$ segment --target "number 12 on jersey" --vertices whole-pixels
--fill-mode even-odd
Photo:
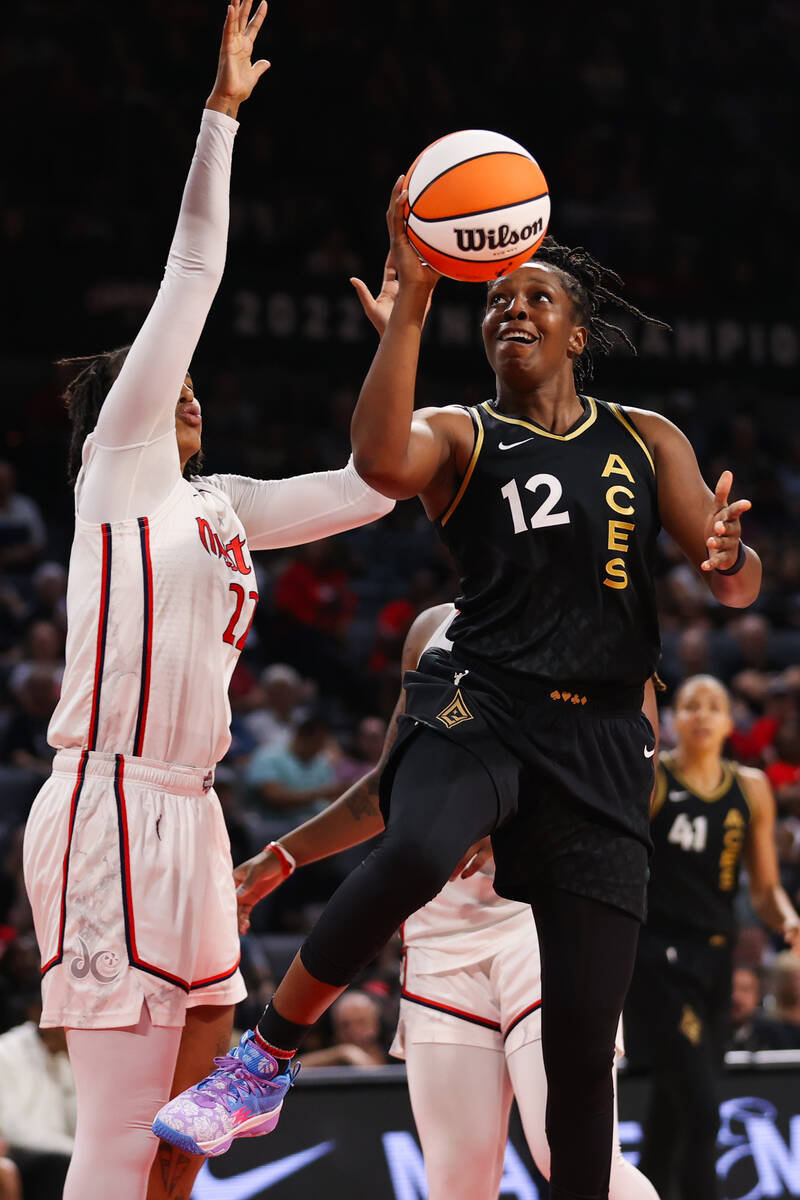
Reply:
[[[515,534],[524,533],[530,528],[534,529],[571,523],[568,511],[553,512],[562,496],[562,486],[557,477],[547,473],[540,473],[530,477],[524,485],[526,490],[535,493],[541,488],[547,488],[545,496],[531,517],[529,525],[526,521],[518,485],[516,479],[511,479],[501,490],[501,494],[509,504]]]

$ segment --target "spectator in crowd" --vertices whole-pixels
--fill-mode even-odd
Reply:
[[[247,766],[245,775],[252,803],[262,815],[275,819],[286,818],[288,828],[320,811],[340,790],[330,758],[326,751],[331,734],[330,723],[320,711],[308,711],[294,722],[289,743],[285,746],[262,747],[254,752]]]
[[[5,572],[26,573],[36,565],[46,544],[46,529],[39,506],[33,498],[16,491],[16,473],[11,463],[0,459],[0,570]]]
[[[775,956],[771,948],[770,936],[761,924],[749,922],[742,925],[738,933],[733,953],[733,967],[746,966],[757,972],[763,967],[771,964]]]
[[[31,604],[31,618],[52,621],[62,632],[66,630],[66,603],[67,571],[61,563],[54,561],[44,561],[34,571],[31,578],[33,593]]]
[[[326,633],[342,641],[356,608],[357,598],[350,585],[350,578],[344,565],[346,558],[342,539],[326,538],[309,544],[296,550],[275,583],[274,600],[275,607],[288,624],[319,633]]]
[[[45,777],[49,775],[55,750],[47,744],[47,729],[59,695],[59,689],[52,667],[42,664],[33,664],[16,690],[15,698],[16,704],[7,727],[0,738],[0,761],[23,768],[38,776]]]
[[[352,586],[351,576],[354,566],[345,541],[340,537],[320,540],[295,550],[275,581],[273,599],[274,613],[265,642],[268,651],[288,661],[302,673],[315,679],[327,697],[338,697],[357,711],[364,702],[364,682],[350,652],[347,635],[357,608],[358,598]]]
[[[749,612],[731,621],[728,626],[728,631],[733,641],[734,653],[733,661],[729,669],[731,674],[747,669],[763,672],[779,671],[786,664],[780,661],[774,652],[771,623],[765,616],[756,612]]]
[[[381,1025],[381,1012],[379,1004],[370,994],[351,987],[331,1007],[332,1046],[312,1051],[301,1056],[299,1060],[305,1068],[327,1066],[352,1066],[367,1067],[385,1065],[389,1060],[383,1043]]]
[[[65,631],[49,619],[37,619],[30,624],[26,633],[22,659],[11,669],[8,680],[8,688],[15,693],[35,668],[40,667],[49,669],[56,688],[60,691],[65,664],[64,659]]]
[[[72,1152],[76,1117],[75,1087],[66,1047],[66,1039],[63,1029],[38,1029],[42,1006],[37,992],[27,997],[27,1020],[0,1035],[0,1137],[7,1143],[9,1156],[19,1169],[24,1196],[36,1200],[59,1200]]]
[[[268,748],[280,748],[287,745],[292,735],[292,723],[297,711],[304,701],[308,699],[309,687],[294,668],[284,663],[274,663],[262,670],[259,681],[263,696],[263,703],[246,715],[244,722],[258,746]]]
[[[377,763],[381,756],[386,729],[386,722],[379,716],[368,716],[361,719],[357,725],[350,752],[342,752],[334,760],[335,775],[340,791],[344,791],[365,774]]]
[[[762,1000],[761,982],[758,973],[750,967],[740,966],[733,971],[731,1001],[731,1033],[727,1049],[731,1050],[754,1051],[786,1048],[786,1038],[780,1025],[765,1014],[761,1006]]]
[[[38,994],[41,979],[39,951],[32,928],[22,931],[12,928],[4,930],[6,936],[0,963],[0,1029],[5,1031],[29,1019],[30,997]]]
[[[785,1037],[785,1048],[800,1049],[800,957],[791,950],[783,950],[777,954],[771,970],[771,988],[774,1001],[774,1016],[776,1021],[780,1023]]]
[[[775,791],[776,799],[780,813],[800,816],[800,714],[793,710],[785,715],[775,733],[773,743],[774,756],[766,768],[766,773]]]
[[[744,701],[759,702],[760,712],[753,713],[746,704],[737,706],[736,725],[731,735],[731,747],[738,760],[749,765],[762,766],[766,763],[766,756],[773,743],[782,721],[795,712],[793,695],[788,683],[782,675],[772,678],[764,676],[760,673],[740,673],[735,682],[736,691]],[[748,689],[748,683],[753,675],[757,676]],[[776,789],[776,781],[771,778],[772,786]]]

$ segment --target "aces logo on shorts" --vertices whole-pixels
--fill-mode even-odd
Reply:
[[[464,700],[459,687],[450,703],[437,715],[437,719],[450,729],[460,724],[473,719],[473,715]]]

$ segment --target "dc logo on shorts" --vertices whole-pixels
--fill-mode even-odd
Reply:
[[[473,719],[473,715],[468,708],[459,689],[457,689],[454,697],[450,703],[437,715],[437,719],[441,721],[448,729],[452,728],[460,724]]]
[[[208,770],[203,777],[202,786],[204,792],[208,792],[212,787],[214,783],[214,770]]]
[[[78,938],[81,949],[81,954],[73,958],[70,963],[70,971],[76,979],[83,979],[91,973],[96,981],[102,984],[109,984],[116,980],[120,972],[120,957],[114,950],[101,950],[92,954],[83,939]]]

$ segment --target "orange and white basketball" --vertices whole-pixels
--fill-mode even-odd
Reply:
[[[460,281],[485,281],[505,275],[530,257],[546,235],[550,214],[550,199],[546,180],[537,162],[522,145],[499,133],[483,130],[462,130],[442,137],[421,152],[408,171],[403,185],[408,189],[406,224],[408,237],[422,259],[440,273]]]

